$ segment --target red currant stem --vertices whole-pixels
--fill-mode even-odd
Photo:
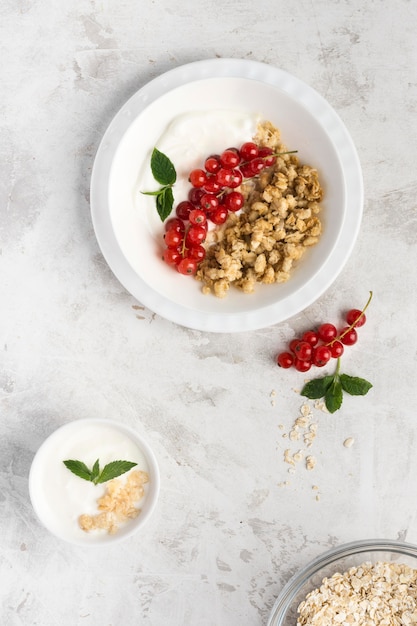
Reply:
[[[273,153],[264,157],[262,157],[260,158],[266,159],[271,156],[280,156],[288,154],[293,154],[298,153],[298,150],[294,150],[290,151],[286,151],[284,152]]]
[[[371,301],[373,296],[373,292],[371,291],[370,290],[370,295],[366,304],[358,317],[351,325],[346,328],[344,332],[337,336],[329,342],[324,345],[329,346],[331,346],[334,342],[339,341],[355,327],[357,323],[361,318],[363,316]]]
[[[186,246],[186,236],[190,228],[190,225],[187,225],[185,228],[183,242],[182,240],[181,251],[181,255],[184,259],[185,252],[188,248]]]
[[[292,150],[294,151],[289,151],[274,153],[269,154],[262,157],[256,157],[265,160],[271,157],[275,157],[284,155],[289,154],[294,154],[298,152],[298,150]],[[239,166],[250,164],[251,160],[247,161],[244,161],[240,163],[237,167],[241,167]]]

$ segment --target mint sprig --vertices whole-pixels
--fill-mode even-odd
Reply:
[[[155,147],[152,152],[150,164],[152,173],[154,178],[162,187],[155,191],[142,191],[141,193],[145,195],[155,196],[156,206],[157,212],[163,222],[170,214],[172,210],[174,199],[172,188],[176,181],[177,177],[175,168],[173,164],[167,156]]]
[[[100,471],[99,459],[97,459],[90,471],[86,464],[78,460],[67,460],[63,461],[64,465],[74,474],[79,477],[95,484],[104,483],[125,473],[133,467],[137,465],[137,463],[121,460],[113,461],[104,466],[104,468]]]
[[[345,374],[340,374],[340,357],[337,362],[337,366],[334,375],[329,375],[312,380],[305,384],[300,394],[310,399],[319,399],[324,398],[326,408],[332,414],[341,407],[343,400],[343,391],[351,395],[360,396],[366,395],[372,387],[371,383],[363,378],[350,376]]]

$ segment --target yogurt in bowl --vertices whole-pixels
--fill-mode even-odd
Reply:
[[[29,477],[29,492],[34,510],[42,524],[54,535],[68,542],[79,545],[104,545],[127,537],[141,529],[153,512],[158,498],[160,481],[158,466],[154,454],[146,442],[130,428],[113,421],[98,419],[83,419],[66,424],[50,435],[40,447],[33,460]],[[116,467],[115,461],[125,462]]]

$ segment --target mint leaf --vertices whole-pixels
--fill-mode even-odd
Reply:
[[[156,205],[157,211],[162,221],[164,221],[171,213],[174,201],[173,193],[171,187],[164,187],[156,197]]]
[[[368,391],[372,388],[372,384],[368,381],[362,378],[349,376],[350,375],[341,374],[340,378],[343,390],[352,395],[358,396],[359,395],[366,395]]]
[[[74,460],[67,460],[63,461],[64,465],[73,473],[79,477],[84,479],[88,481],[92,481],[92,473],[84,463],[80,461]]]
[[[321,378],[315,379],[305,384],[300,394],[310,399],[318,399],[324,397],[328,389],[332,383],[334,378],[333,376],[326,376]]]
[[[152,173],[156,181],[163,185],[173,185],[176,181],[176,174],[175,167],[167,156],[156,148],[154,148],[152,154],[150,163],[151,167]]]
[[[332,384],[328,388],[325,394],[325,403],[326,407],[330,413],[333,413],[341,407],[343,399],[343,391],[341,382],[339,377],[335,377]]]
[[[99,460],[97,459],[93,466],[91,474],[91,481],[94,482],[95,482],[98,477],[100,473],[99,462]]]
[[[117,460],[105,465],[100,474],[99,463],[99,459],[97,459],[94,464],[92,470],[87,467],[85,463],[77,460],[67,460],[63,461],[64,465],[73,473],[77,476],[94,484],[103,483],[123,474],[128,471],[133,467],[137,465],[137,463],[128,461]]]
[[[137,463],[127,461],[118,460],[111,462],[104,467],[99,477],[95,480],[95,484],[102,483],[112,479],[121,475],[128,471],[133,467],[137,465]]]

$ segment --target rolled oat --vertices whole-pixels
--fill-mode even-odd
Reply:
[[[374,564],[367,562],[357,567],[353,567],[344,573],[336,573],[328,578],[324,578],[320,587],[313,590],[298,607],[299,616],[297,620],[297,626],[415,626],[417,622],[417,570],[406,565],[388,562],[378,562]]]

